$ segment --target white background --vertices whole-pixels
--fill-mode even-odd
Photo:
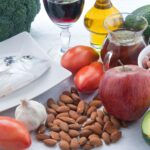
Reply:
[[[53,47],[60,42],[59,36],[60,30],[56,25],[52,23],[52,22],[48,17],[43,6],[43,1],[41,0],[41,10],[40,12],[35,19],[35,20],[32,25],[31,34],[42,47],[46,50],[51,49],[49,48]],[[85,15],[88,10],[92,7],[96,0],[85,0],[85,4],[84,9],[82,15],[78,21],[74,24],[73,25],[70,30],[72,35],[71,42],[71,46],[75,45],[76,44],[89,44],[89,33],[86,29],[83,24],[83,20]],[[112,0],[112,2],[116,8],[117,8],[121,11],[119,12],[131,12],[137,8],[147,4],[150,4],[150,0]]]

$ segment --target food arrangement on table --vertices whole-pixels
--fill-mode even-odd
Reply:
[[[150,35],[150,5],[139,8],[132,13],[120,13],[112,4],[110,0],[96,0],[95,4],[86,14],[84,20],[85,27],[90,31],[90,42],[91,46],[79,45],[69,47],[71,35],[69,29],[73,23],[78,20],[82,12],[84,4],[84,0],[43,0],[46,11],[50,18],[56,25],[62,29],[61,36],[62,45],[56,51],[52,53],[55,58],[56,54],[59,57],[61,66],[71,72],[72,76],[65,82],[58,84],[44,101],[33,99],[24,98],[19,100],[20,104],[16,108],[12,108],[6,111],[1,113],[0,120],[0,150],[24,150],[33,146],[31,144],[41,144],[43,149],[56,148],[63,150],[76,150],[81,149],[88,150],[96,148],[109,149],[109,145],[119,145],[120,140],[125,140],[123,129],[130,130],[135,122],[138,124],[141,132],[138,136],[142,136],[146,143],[150,143],[150,113],[149,109],[150,105],[150,46],[148,46]],[[3,56],[0,60],[0,78],[2,82],[0,97],[3,97],[20,89],[40,78],[45,72],[49,70],[51,64],[47,56],[43,54],[29,53],[22,53],[26,48],[21,46],[20,55],[15,55]],[[33,15],[27,23],[26,30],[29,30],[32,21],[35,15],[39,10],[39,1],[36,2]],[[4,39],[18,33],[18,31],[12,33],[9,29],[9,33],[0,38]],[[33,6],[34,0],[28,4],[24,4],[20,5],[28,10],[30,5]],[[4,28],[0,23],[0,28],[6,29],[9,27]],[[141,122],[137,121],[143,117]],[[4,23],[9,23],[4,19]],[[22,32],[22,27],[19,31]]]

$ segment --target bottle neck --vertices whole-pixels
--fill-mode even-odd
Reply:
[[[110,0],[96,0],[96,2],[94,6],[99,9],[107,9],[112,7],[112,4]]]

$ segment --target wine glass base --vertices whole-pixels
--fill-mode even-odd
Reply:
[[[55,62],[56,63],[60,64],[61,59],[64,53],[63,52],[61,49],[61,46],[57,45],[59,46],[52,47],[49,51],[48,54],[50,57],[51,61]]]

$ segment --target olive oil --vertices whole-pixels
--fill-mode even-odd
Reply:
[[[115,14],[120,12],[112,5],[112,4],[110,0],[96,0],[95,4],[94,5],[86,14],[84,20],[85,27],[90,31],[90,42],[93,47],[97,49],[101,49],[101,47],[107,35],[107,32],[103,25],[105,18],[109,16],[110,15]]]

